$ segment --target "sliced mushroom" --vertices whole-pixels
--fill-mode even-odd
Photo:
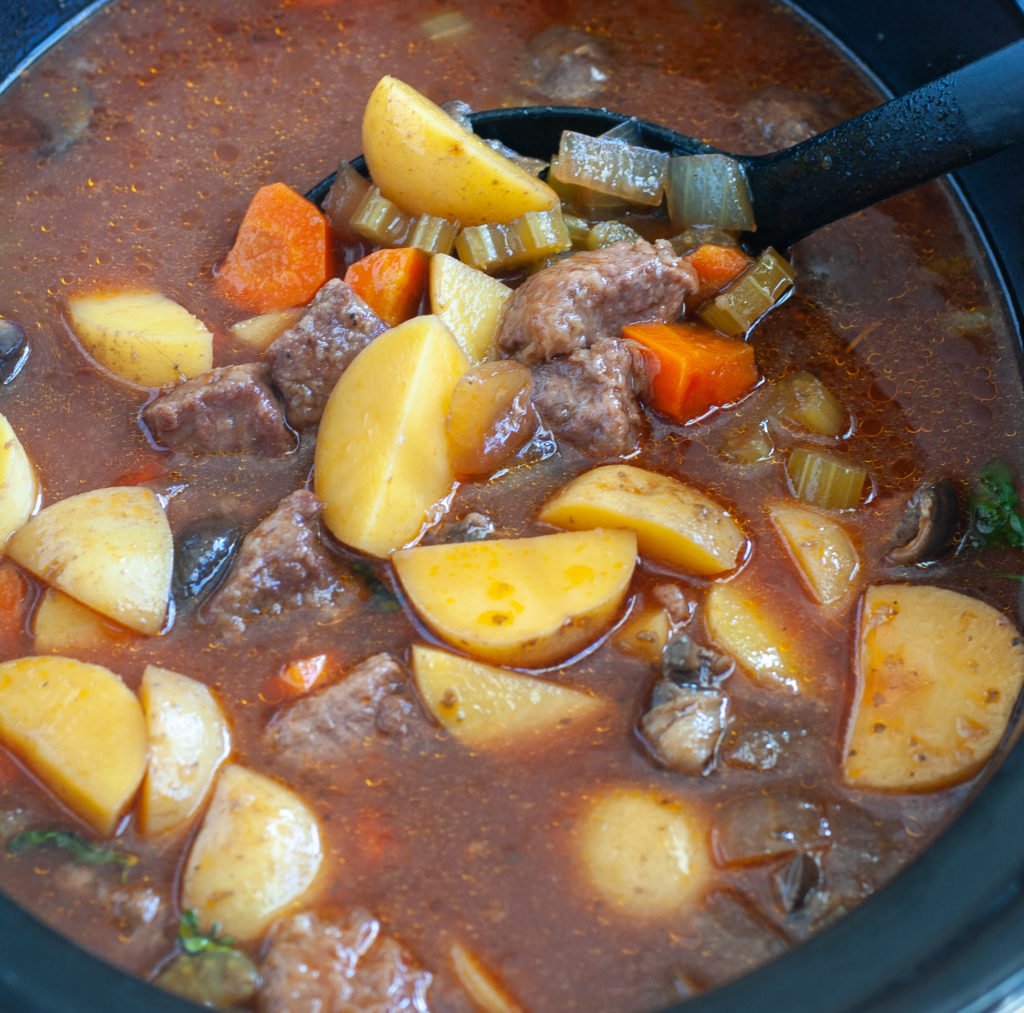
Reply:
[[[643,738],[654,757],[665,766],[680,773],[695,776],[706,774],[713,768],[717,750],[725,729],[728,715],[728,697],[718,690],[676,685],[667,680],[661,680],[655,687],[649,709],[641,719],[640,728]]]
[[[937,558],[952,539],[959,523],[959,503],[954,485],[948,477],[934,482],[925,482],[917,488],[908,501],[903,517],[894,535],[895,546],[886,555],[887,561],[899,565],[909,565],[926,562]]]

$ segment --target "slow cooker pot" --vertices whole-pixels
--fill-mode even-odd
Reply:
[[[898,878],[841,921],[785,957],[736,982],[685,1004],[686,1013],[738,1013],[743,1010],[848,1013],[858,1010],[969,1013],[1016,1009],[1024,999],[1024,744],[1009,745],[1002,764],[952,827]],[[903,91],[1024,36],[1024,5],[1018,0],[975,0],[966,4],[920,0],[806,0],[798,6],[860,61],[889,91]],[[184,1013],[195,1008],[101,963],[0,896],[0,1009],[31,1013],[129,1013]],[[1019,146],[959,173],[953,183],[971,215],[1011,308],[1019,346],[1024,322],[1024,150]],[[0,7],[0,80],[4,80],[98,5],[94,0],[7,0]]]

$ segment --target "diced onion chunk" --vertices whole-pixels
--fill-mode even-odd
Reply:
[[[673,227],[681,229],[696,225],[716,225],[726,229],[753,231],[756,226],[748,185],[741,164],[724,154],[701,154],[674,157],[669,160],[666,187],[668,211]]]
[[[805,370],[788,377],[780,383],[776,414],[781,420],[792,423],[816,435],[834,437],[841,435],[849,425],[848,415],[829,388],[818,378]]]
[[[566,131],[562,135],[557,161],[552,162],[551,175],[564,182],[585,186],[598,192],[617,196],[634,203],[652,206],[660,204],[662,199],[669,156],[665,153],[612,140]]]

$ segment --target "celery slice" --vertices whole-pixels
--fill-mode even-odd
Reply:
[[[771,459],[774,453],[774,443],[763,420],[755,425],[738,429],[729,434],[723,444],[721,453],[724,458],[732,463],[750,465],[761,463]]]
[[[528,212],[507,224],[488,224],[464,228],[458,235],[455,245],[460,259],[471,266],[490,273],[518,268],[547,258],[555,254],[571,248],[572,243],[560,207],[548,211]]]
[[[670,220],[675,228],[684,228],[694,225],[716,225],[727,229],[753,231],[756,227],[748,185],[742,167],[733,159],[720,153],[673,157],[669,162],[666,185],[667,204]]]
[[[779,303],[792,287],[793,283],[792,267],[770,246],[759,257],[754,266],[722,293],[705,303],[698,312],[698,316],[711,327],[731,336],[743,335],[766,313]]]
[[[586,243],[591,227],[590,223],[584,219],[568,213],[563,213],[563,220],[565,224],[574,248],[582,247]]]
[[[790,452],[786,465],[787,474],[795,496],[807,503],[825,508],[839,510],[853,509],[859,504],[868,473],[863,466],[844,461],[834,456],[815,449],[796,447]]]
[[[391,201],[382,195],[378,187],[370,187],[351,218],[351,226],[360,235],[377,245],[395,247],[405,245],[414,225],[413,219]]]
[[[616,221],[599,222],[590,228],[584,245],[589,250],[594,250],[609,246],[620,241],[636,242],[642,238],[637,231],[624,223]]]
[[[357,241],[357,234],[351,224],[351,219],[370,188],[370,182],[353,168],[349,162],[343,160],[338,167],[335,179],[322,202],[322,208],[334,232],[343,242],[350,243]]]
[[[429,254],[439,253],[448,254],[453,247],[459,228],[459,222],[453,221],[430,215],[423,214],[417,220],[406,245],[417,248]]]
[[[848,415],[834,395],[824,383],[809,372],[802,371],[788,377],[780,383],[776,401],[776,416],[784,422],[790,422],[812,433],[823,436],[834,437],[841,435],[849,425]]]
[[[563,182],[577,184],[602,193],[616,196],[637,204],[653,206],[661,203],[669,157],[666,153],[569,131],[563,131],[557,161],[553,161],[549,175]]]

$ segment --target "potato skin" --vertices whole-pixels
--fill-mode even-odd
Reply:
[[[158,498],[149,488],[132,486],[101,489],[75,495],[47,507],[21,527],[7,546],[11,558],[41,579],[107,617],[143,634],[154,635],[160,632],[166,618],[170,595],[173,560],[173,541],[169,523]]]
[[[580,530],[597,527],[626,527],[636,532],[640,553],[673,569],[702,576],[714,576],[734,569],[742,560],[748,542],[743,530],[724,507],[702,492],[671,477],[630,465],[617,464],[595,468],[572,481],[545,505],[538,519],[562,528]]]
[[[1024,643],[1011,620],[988,604],[945,588],[917,585],[878,585],[867,588],[862,601],[857,636],[856,689],[847,727],[842,766],[843,779],[852,786],[877,790],[927,791],[963,781],[976,772],[993,753],[1005,731],[1024,681]]]
[[[508,222],[526,212],[548,210],[559,203],[554,190],[484,144],[482,140],[464,129],[441,109],[410,86],[388,75],[379,80],[366,103],[362,127],[363,153],[373,181],[386,196],[411,215],[428,214],[460,222],[463,226]]]
[[[610,625],[625,599],[636,562],[636,542],[634,533],[620,530],[599,530],[520,538],[426,546],[396,552],[391,558],[410,603],[429,627],[446,642],[479,659],[519,667],[537,668],[554,664],[587,647]]]
[[[277,915],[307,895],[316,880],[324,854],[319,827],[313,812],[294,792],[268,777],[234,763],[223,768],[199,832],[186,861],[183,878],[182,909],[195,909],[203,926],[219,923],[224,933],[242,941],[257,939]]]
[[[342,542],[371,555],[382,556],[415,540],[427,523],[429,510],[449,493],[454,477],[444,425],[455,384],[469,364],[448,330],[436,317],[423,315],[382,334],[359,353],[340,378],[329,399],[320,424],[314,463],[315,492],[325,503],[324,520],[331,533]]]
[[[0,741],[18,755],[65,804],[103,835],[111,835],[142,780],[147,763],[147,732],[140,703],[118,675],[104,667],[60,656],[30,656],[0,664]]]

